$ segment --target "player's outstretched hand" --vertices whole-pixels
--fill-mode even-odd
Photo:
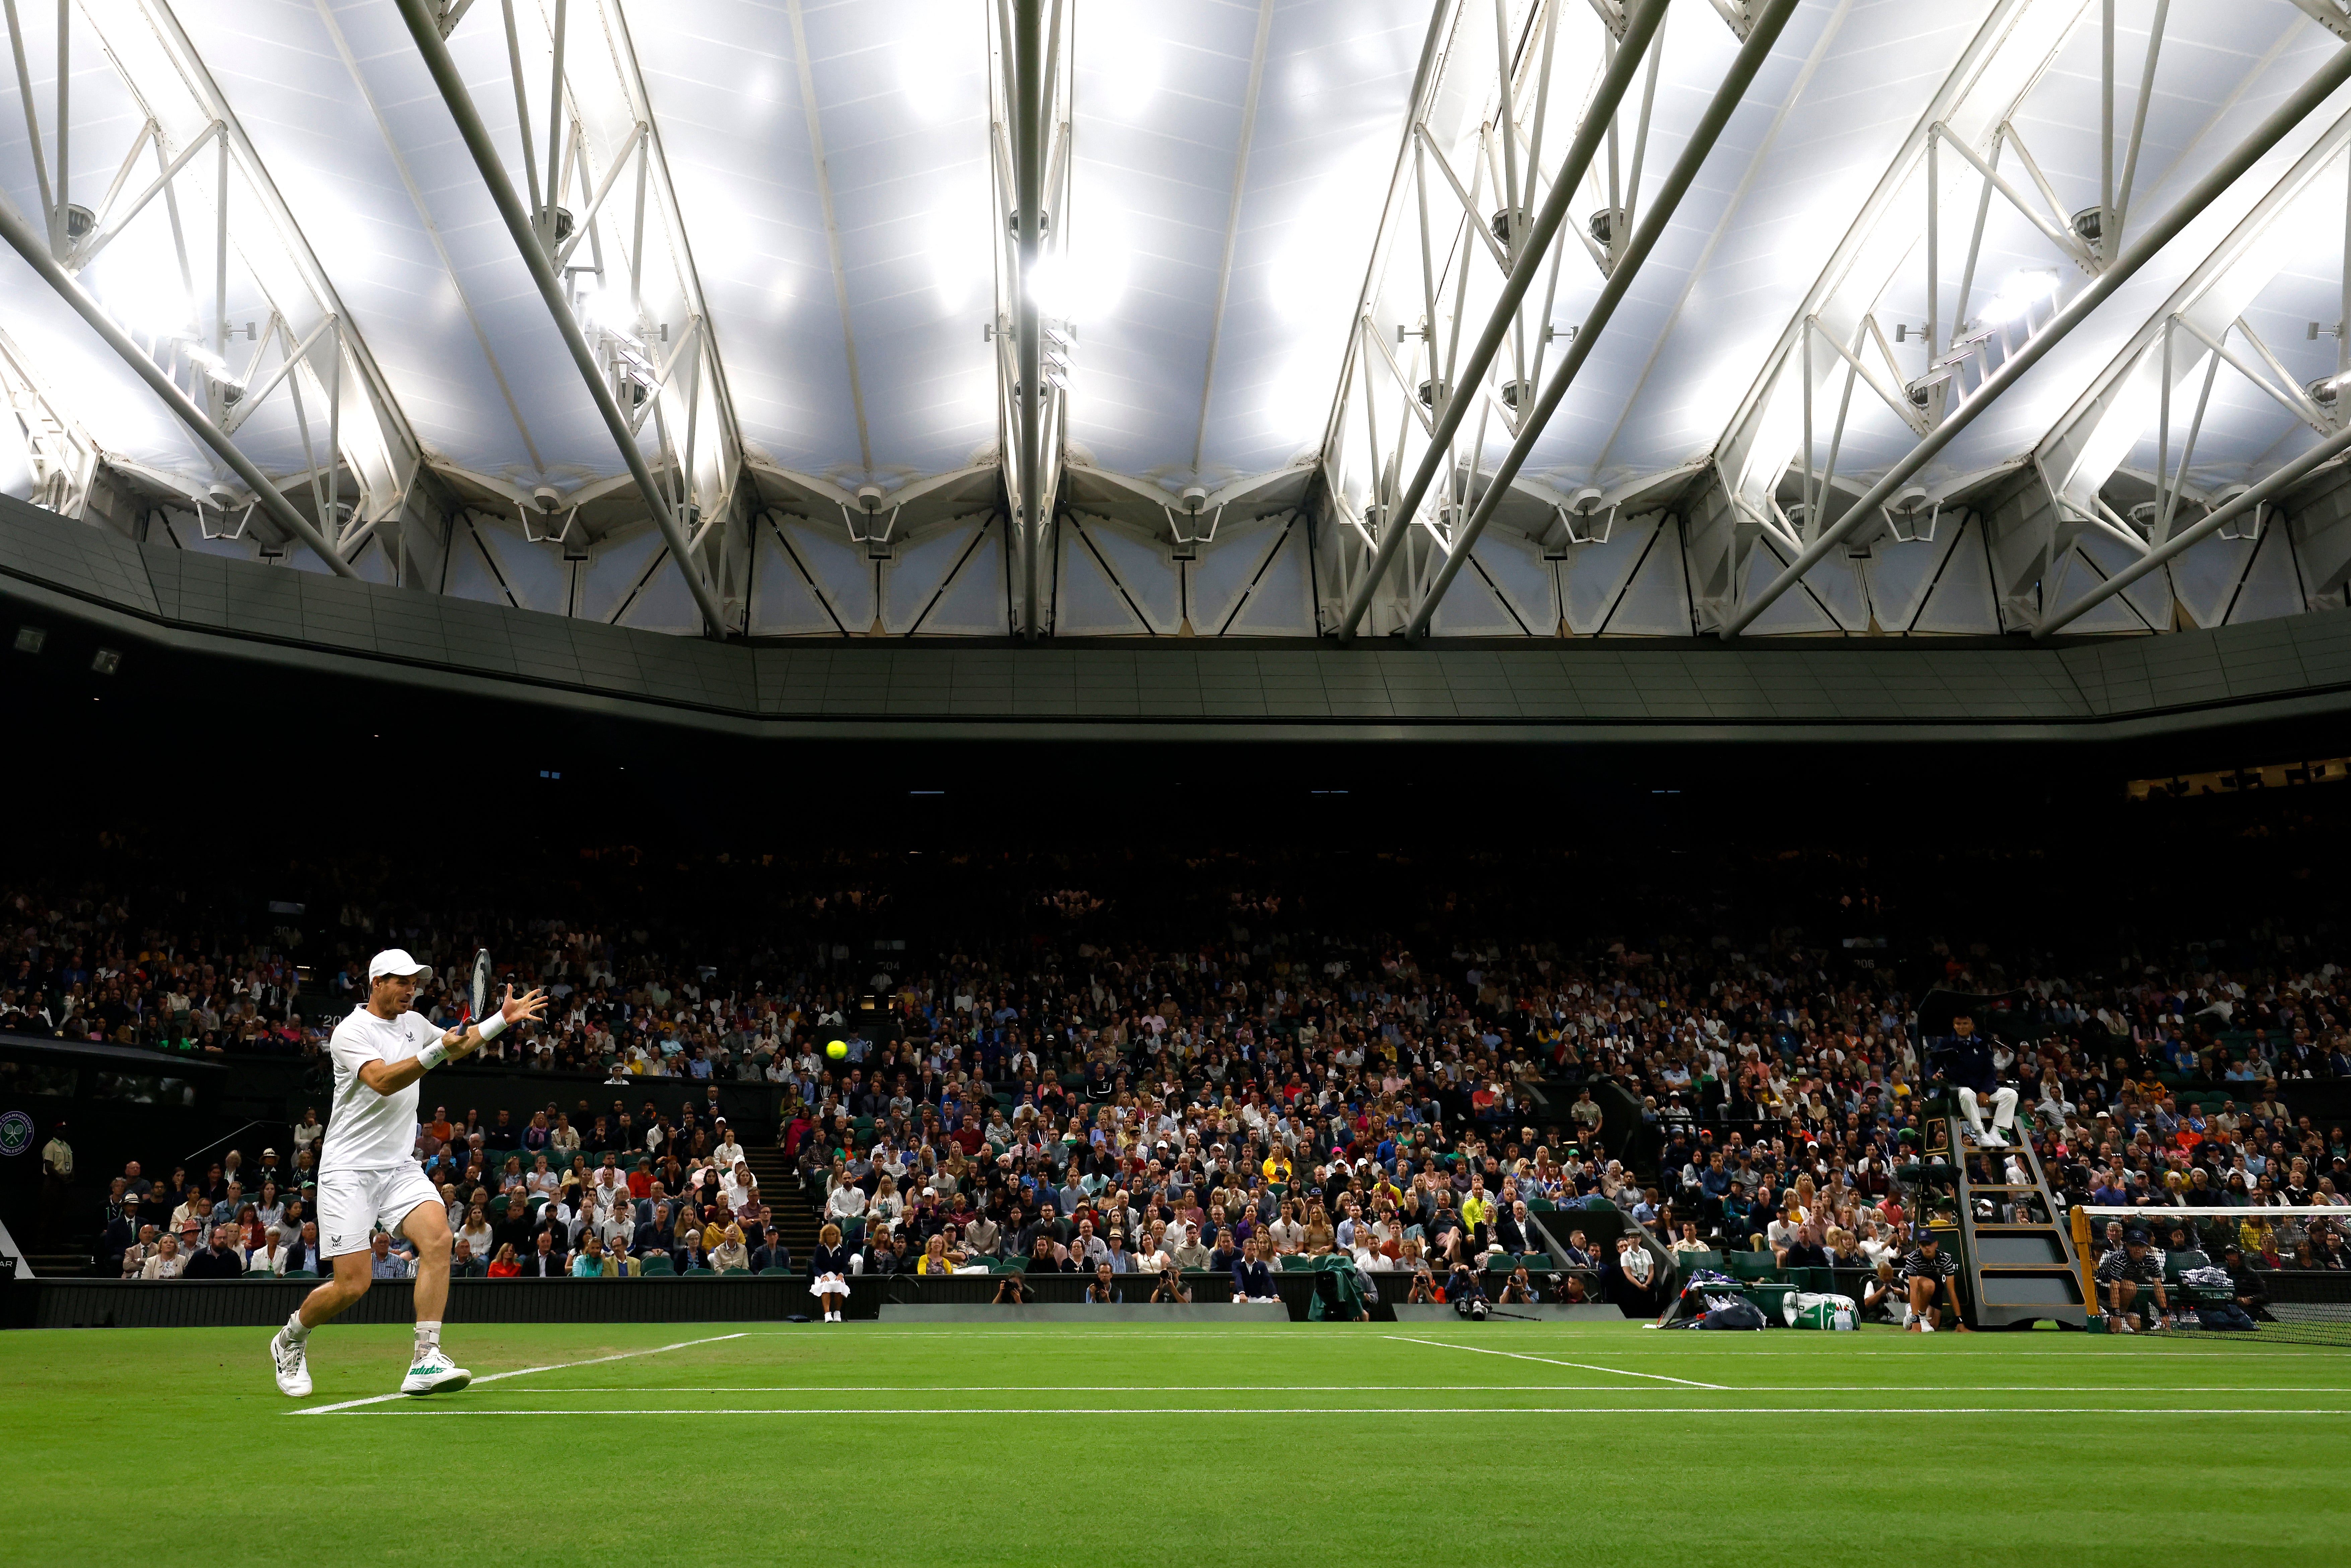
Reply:
[[[500,1009],[506,1024],[510,1025],[525,1019],[537,1021],[543,1019],[546,1007],[546,996],[543,990],[536,988],[518,998],[510,984],[506,988]]]

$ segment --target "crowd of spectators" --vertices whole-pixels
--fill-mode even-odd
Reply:
[[[2241,1242],[2264,1267],[2342,1267],[2334,1238],[2261,1225],[2262,1207],[2343,1203],[2351,1177],[2343,1130],[2286,1108],[2295,1084],[2351,1075],[2351,975],[2281,936],[2224,966],[2205,953],[2101,967],[1931,937],[1909,952],[1689,931],[1656,945],[1318,929],[1293,899],[1238,890],[1200,941],[1123,933],[1100,899],[1056,887],[1023,927],[901,958],[886,946],[805,940],[831,917],[870,931],[890,895],[861,888],[806,896],[770,930],[737,926],[723,940],[687,925],[342,904],[308,936],[290,923],[205,929],[163,899],[41,883],[0,894],[0,1030],[203,1054],[318,1057],[330,1024],[357,1002],[366,952],[396,942],[447,972],[486,945],[516,980],[551,991],[549,1016],[429,1082],[454,1100],[468,1073],[548,1072],[601,1089],[524,1121],[432,1115],[417,1148],[449,1204],[462,1273],[631,1272],[645,1268],[800,1269],[778,1235],[775,1204],[802,1204],[833,1225],[850,1273],[938,1272],[1023,1259],[1029,1271],[1230,1274],[1246,1295],[1251,1265],[1338,1255],[1433,1292],[1457,1264],[1552,1251],[1565,1290],[1636,1291],[1614,1233],[1631,1222],[1679,1250],[1755,1248],[1850,1269],[1890,1261],[1928,1214],[1906,1212],[1903,1181],[1936,1074],[1920,1004],[1936,988],[1980,998],[2050,1172],[2068,1201],[2251,1209]],[[155,1277],[315,1264],[304,1197],[320,1129],[313,1115],[256,1163],[115,1183],[103,1267]],[[798,1188],[762,1195],[716,1112],[721,1085],[755,1088]],[[1621,1215],[1591,1247],[1536,1216],[1595,1202]],[[419,1005],[449,1021],[455,998],[436,987]],[[1876,918],[1868,894],[1844,900],[1857,925]],[[377,1267],[407,1268],[393,1238]]]

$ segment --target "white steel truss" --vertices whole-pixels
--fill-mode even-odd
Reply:
[[[417,440],[297,221],[165,0],[115,5],[59,5],[46,29],[18,0],[5,0],[5,16],[41,229],[53,261],[131,342],[141,374],[160,373],[213,428],[200,447],[159,435],[115,408],[64,411],[54,392],[39,394],[53,429],[79,429],[91,452],[141,493],[135,510],[157,506],[191,515],[202,529],[243,532],[258,513],[260,550],[345,573],[376,533],[394,534],[423,469]],[[86,195],[70,173],[93,140],[113,152],[115,169],[103,192]],[[257,489],[213,442],[226,436],[266,482]],[[77,47],[108,68],[98,78],[75,66]],[[399,540],[386,538],[387,572],[399,572]],[[89,476],[56,494],[87,501]]]

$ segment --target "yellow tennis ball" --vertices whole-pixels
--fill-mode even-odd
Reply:
[[[844,1040],[836,1040],[830,1042],[826,1048],[828,1056],[834,1061],[845,1060],[848,1054],[848,1048]]]

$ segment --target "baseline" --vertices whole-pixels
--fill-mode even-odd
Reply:
[[[508,1370],[475,1378],[470,1386],[526,1375],[633,1359],[700,1345],[751,1337],[743,1332],[682,1342],[667,1345],[558,1364]],[[282,1413],[290,1416],[311,1416],[335,1413],[394,1401],[413,1401],[418,1396],[394,1393],[320,1406],[307,1406]]]

